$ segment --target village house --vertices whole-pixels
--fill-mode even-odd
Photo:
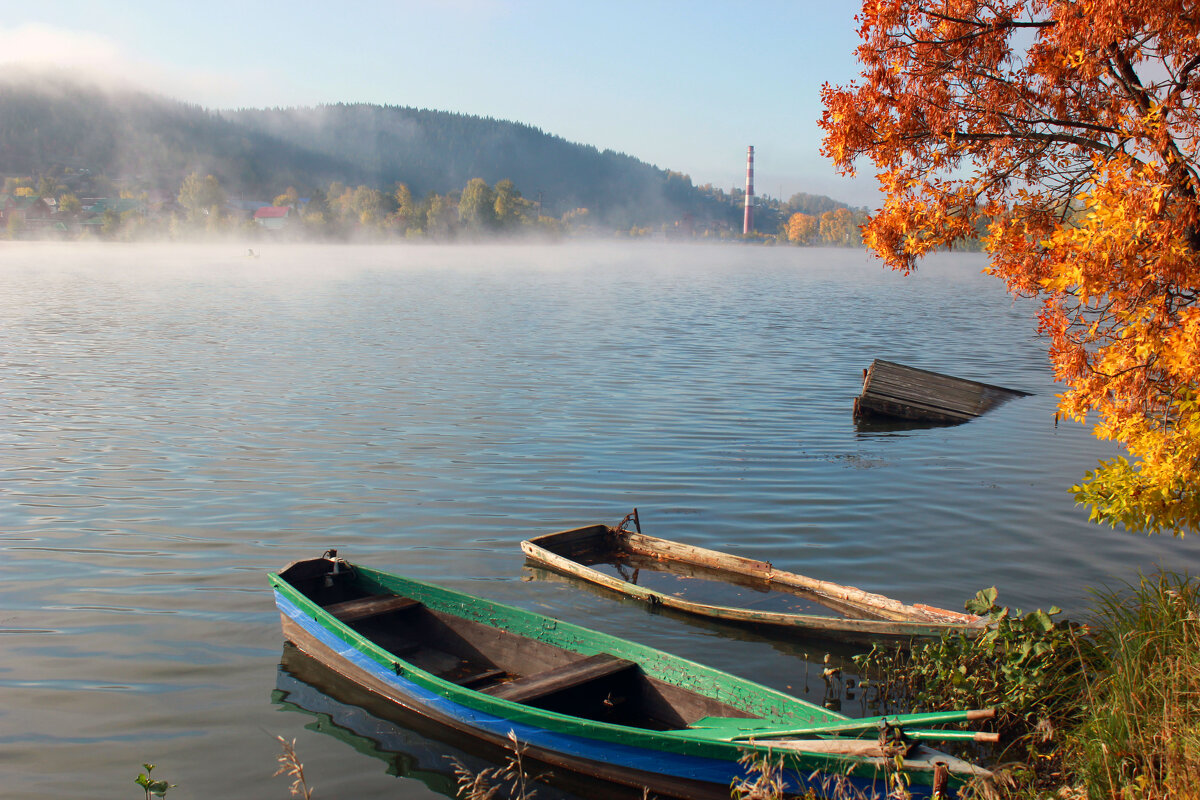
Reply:
[[[50,207],[42,198],[27,196],[19,196],[4,194],[0,196],[0,226],[6,227],[16,225],[23,229],[28,228],[43,228],[52,221],[52,212]]]
[[[119,216],[131,210],[143,215],[146,213],[146,206],[142,201],[132,198],[102,198],[95,201],[88,210],[94,214],[100,215],[110,210]]]
[[[253,219],[256,224],[268,230],[277,230],[287,227],[295,213],[290,206],[267,206],[257,209],[254,213]]]

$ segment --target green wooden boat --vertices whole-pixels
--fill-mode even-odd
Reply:
[[[670,797],[722,800],[729,797],[731,782],[749,776],[745,754],[781,759],[788,793],[814,792],[829,797],[851,789],[864,797],[887,797],[899,762],[913,798],[952,797],[967,781],[989,779],[988,771],[928,747],[927,741],[989,737],[969,730],[933,730],[925,726],[987,717],[986,711],[855,720],[750,681],[639,644],[437,586],[349,563],[330,551],[320,558],[296,562],[270,577],[286,638],[301,650],[389,702],[501,748],[515,735],[529,757],[550,766]]]
[[[643,602],[656,609],[665,609],[730,625],[746,626],[780,633],[858,643],[882,642],[901,645],[954,632],[975,635],[986,630],[987,618],[923,604],[908,604],[876,593],[778,569],[770,563],[642,534],[636,509],[616,527],[599,524],[550,533],[520,543],[529,562]]]

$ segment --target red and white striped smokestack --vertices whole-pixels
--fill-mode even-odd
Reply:
[[[754,193],[753,182],[753,169],[754,147],[749,145],[747,153],[746,182],[744,220],[743,235],[749,235],[753,230],[754,225],[753,218]]]

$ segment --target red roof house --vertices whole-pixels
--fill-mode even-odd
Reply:
[[[267,229],[280,229],[287,226],[294,215],[294,210],[289,206],[266,206],[255,210],[253,217],[255,223]]]

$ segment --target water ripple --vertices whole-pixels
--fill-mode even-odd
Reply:
[[[0,689],[7,699],[0,727],[15,796],[91,794],[97,785],[125,786],[131,764],[171,759],[170,779],[196,793],[235,796],[273,766],[281,724],[268,703],[281,639],[264,572],[333,547],[356,559],[609,630],[781,686],[799,685],[801,645],[763,642],[664,619],[565,583],[526,579],[517,542],[531,535],[581,524],[616,521],[637,505],[647,532],[771,561],[780,567],[952,608],[992,583],[1009,605],[1085,607],[1086,587],[1128,578],[1159,563],[1198,570],[1193,543],[1138,537],[1089,525],[1065,489],[1098,461],[1120,452],[1075,425],[1053,425],[1055,387],[1029,302],[1013,302],[972,256],[936,256],[910,279],[887,273],[859,252],[780,248],[268,248],[251,264],[236,249],[107,247],[59,249],[11,245],[0,252],[0,583]],[[918,429],[854,425],[850,405],[872,358],[884,358],[1033,392],[966,426]],[[374,769],[335,753],[345,769]]]

